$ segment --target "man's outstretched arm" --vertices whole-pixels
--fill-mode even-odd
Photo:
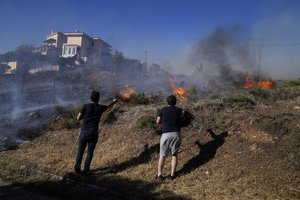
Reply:
[[[108,108],[112,107],[116,102],[117,104],[118,99],[117,101],[117,98],[112,99],[114,100],[106,107]]]
[[[161,117],[159,116],[157,116],[156,122],[157,124],[161,124]]]
[[[82,113],[80,112],[79,112],[76,119],[78,120],[76,121],[80,121],[83,117]]]

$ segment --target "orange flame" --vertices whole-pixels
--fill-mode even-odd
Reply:
[[[248,76],[247,76],[245,80],[245,82],[243,86],[244,88],[249,89],[254,88],[269,89],[273,87],[273,81],[270,80],[266,81],[260,81],[256,82]]]
[[[135,93],[135,90],[134,89],[129,87],[128,84],[125,84],[124,86],[124,90],[125,91],[121,92],[116,93],[116,94],[121,100],[126,101],[128,100],[131,95]]]
[[[185,100],[189,97],[188,96],[186,89],[180,87],[176,87],[176,86],[172,80],[173,79],[169,78],[168,79],[167,81],[174,94],[181,100]]]
[[[245,78],[245,82],[243,86],[243,87],[247,89],[255,88],[256,86],[256,82],[253,80],[248,76]]]

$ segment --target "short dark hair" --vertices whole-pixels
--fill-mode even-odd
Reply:
[[[92,91],[90,95],[90,98],[92,102],[97,103],[99,102],[100,94],[98,91]]]
[[[176,104],[177,99],[176,96],[172,95],[171,95],[167,97],[167,101],[168,105],[175,106]]]

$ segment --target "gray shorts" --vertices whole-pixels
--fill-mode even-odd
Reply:
[[[166,156],[170,154],[170,152],[172,156],[176,156],[178,154],[179,148],[181,144],[181,137],[180,132],[166,132],[168,133],[163,133],[160,139],[160,156]]]

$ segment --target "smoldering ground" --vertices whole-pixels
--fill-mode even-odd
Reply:
[[[30,139],[29,132],[31,131],[33,136],[42,130],[43,126],[47,124],[51,121],[57,119],[59,114],[56,109],[57,107],[68,108],[81,105],[84,102],[89,101],[89,92],[94,89],[99,90],[103,87],[108,88],[111,87],[100,83],[104,78],[109,79],[104,74],[97,83],[92,84],[92,80],[84,77],[92,77],[86,74],[82,68],[69,71],[63,72],[41,72],[33,74],[27,73],[21,80],[18,74],[3,76],[0,77],[1,86],[0,87],[1,101],[0,110],[1,122],[0,131],[0,145],[3,148],[9,148],[13,147],[18,143],[20,138],[25,139],[20,132],[24,132]],[[105,100],[110,97],[108,91],[102,91],[102,100]]]
[[[134,70],[137,66],[124,63],[123,70],[110,69],[110,70],[95,67],[83,66],[62,71],[57,72],[51,71],[42,71],[37,73],[24,75],[21,79],[18,74],[3,76],[0,77],[0,92],[1,96],[0,113],[1,117],[0,122],[0,145],[2,149],[13,148],[22,140],[30,139],[40,134],[44,127],[50,122],[59,118],[61,113],[58,113],[58,107],[64,108],[79,107],[83,104],[90,101],[89,95],[92,90],[97,90],[101,93],[100,103],[109,103],[115,96],[115,91],[122,91],[124,88],[124,84],[128,84],[132,88],[138,93],[154,94],[163,92],[172,93],[166,82],[168,75],[159,72],[155,73],[149,73],[139,70]]]

